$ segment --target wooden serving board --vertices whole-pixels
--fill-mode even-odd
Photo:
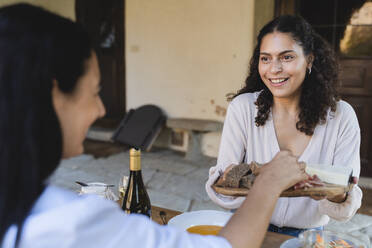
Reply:
[[[289,189],[283,192],[280,196],[283,197],[296,197],[311,196],[328,197],[332,197],[348,192],[353,186],[353,184],[349,184],[349,186],[343,186],[332,184],[326,184],[325,186],[319,187],[314,187],[310,188],[293,190],[294,189]],[[217,193],[229,196],[245,196],[249,193],[249,189],[245,188],[234,188],[224,187],[212,185],[212,187]]]

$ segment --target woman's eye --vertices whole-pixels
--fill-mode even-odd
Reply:
[[[292,60],[294,57],[295,56],[289,55],[284,55],[283,58],[285,61]]]
[[[265,63],[269,62],[269,58],[267,57],[263,57],[265,56],[261,57],[261,61],[264,63]]]

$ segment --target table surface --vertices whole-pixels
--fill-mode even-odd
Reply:
[[[182,212],[177,211],[163,208],[154,206],[152,206],[152,220],[160,224],[165,224],[169,221],[168,220],[177,215],[181,214]],[[294,238],[291,236],[285,235],[272,232],[267,232],[263,243],[261,247],[264,248],[275,248],[280,247],[280,244],[289,239]],[[163,222],[160,216],[160,211],[164,211],[165,213],[165,219],[166,223],[163,223]]]

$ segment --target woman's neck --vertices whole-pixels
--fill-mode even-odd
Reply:
[[[274,97],[273,100],[273,106],[272,110],[274,115],[281,116],[292,116],[296,118],[298,117],[300,110],[299,104],[300,98],[300,94],[295,96],[283,98]]]

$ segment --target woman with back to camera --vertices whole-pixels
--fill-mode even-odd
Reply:
[[[100,83],[100,74],[97,59],[86,33],[78,24],[37,7],[26,4],[17,4],[0,8],[0,140],[0,246],[5,248],[16,247],[140,247],[148,248],[161,247],[260,247],[272,212],[281,191],[306,178],[304,163],[300,163],[288,152],[280,152],[266,167],[258,178],[247,201],[243,203],[218,236],[204,236],[189,234],[182,230],[166,226],[161,226],[140,215],[126,215],[116,203],[93,196],[80,196],[60,188],[47,185],[45,181],[58,165],[61,159],[81,154],[83,150],[83,140],[90,125],[106,112],[99,96]],[[261,194],[262,189],[266,190],[267,194]]]
[[[360,169],[360,131],[355,112],[349,104],[339,99],[335,86],[338,81],[338,66],[331,48],[313,29],[310,24],[300,17],[290,16],[281,16],[266,24],[259,33],[256,46],[251,60],[249,73],[244,86],[233,98],[229,106],[222,135],[217,165],[211,168],[209,178],[206,184],[206,190],[211,199],[222,207],[233,209],[238,207],[244,201],[243,197],[227,197],[216,193],[211,187],[218,177],[220,171],[228,171],[233,164],[257,162],[262,164],[270,162],[278,151],[289,150],[302,161],[311,164],[316,164],[353,167],[353,176],[359,177]],[[343,221],[350,219],[361,205],[362,192],[358,186],[354,186],[351,192],[328,199],[303,197],[279,199],[270,222],[269,230],[296,236],[305,229],[314,228],[322,229],[329,221],[329,217]]]

